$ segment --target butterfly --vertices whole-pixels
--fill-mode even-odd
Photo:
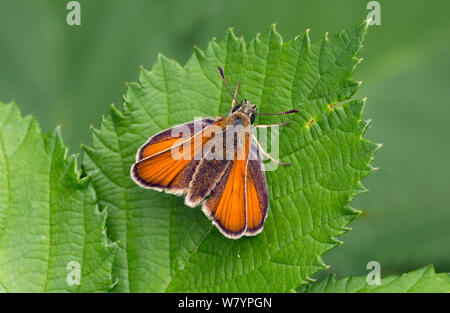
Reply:
[[[260,152],[281,165],[291,165],[277,160],[264,151],[253,132],[254,128],[287,125],[291,122],[267,125],[253,125],[256,115],[281,115],[299,112],[295,109],[278,113],[261,113],[256,111],[256,106],[245,99],[239,102],[237,98],[239,82],[237,82],[234,95],[230,89],[220,66],[219,71],[226,88],[233,98],[230,113],[227,117],[205,118],[172,127],[153,136],[137,150],[136,161],[131,167],[130,174],[135,183],[142,187],[185,197],[185,204],[191,207],[202,205],[202,210],[223,235],[232,239],[256,235],[262,231],[269,207],[268,190]]]

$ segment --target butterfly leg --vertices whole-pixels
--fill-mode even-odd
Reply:
[[[290,163],[285,163],[278,160],[277,160],[270,155],[266,152],[265,152],[260,144],[254,134],[252,134],[252,137],[254,141],[255,141],[257,145],[259,150],[267,157],[276,163],[280,165],[286,166],[290,166],[292,164]]]
[[[282,126],[291,124],[291,122],[289,121],[287,122],[279,123],[275,124],[271,124],[259,125],[255,125],[256,128],[267,128],[277,126]]]

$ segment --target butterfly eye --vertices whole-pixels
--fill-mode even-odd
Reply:
[[[237,105],[237,106],[233,108],[232,113],[233,113],[239,109],[240,107],[240,105]]]

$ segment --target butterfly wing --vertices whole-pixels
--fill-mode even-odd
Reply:
[[[207,196],[209,196],[212,190],[218,183],[231,163],[234,161],[234,151],[228,151],[226,146],[227,140],[226,141],[227,132],[221,129],[220,133],[215,134],[214,138],[207,142],[203,149],[204,154],[198,166],[190,183],[185,200],[186,205],[194,207],[201,203]]]
[[[245,160],[237,160],[228,164],[221,179],[212,191],[210,197],[203,203],[202,210],[214,223],[225,236],[235,239],[239,238],[245,233],[246,227],[245,196]]]
[[[260,158],[257,146],[252,143],[250,149],[250,153],[247,164],[246,189],[246,216],[247,226],[245,235],[250,236],[254,236],[261,232],[267,215],[268,205],[268,193],[266,180],[263,169],[263,164]]]
[[[178,125],[171,128],[165,130],[151,137],[138,151],[136,157],[136,162],[144,159],[156,154],[160,152],[171,148],[178,141],[183,137],[187,139],[191,137],[196,133],[202,130],[216,121],[212,119],[203,119]]]
[[[227,163],[221,178],[211,193],[211,196],[203,204],[202,209],[207,216],[212,219],[218,228],[225,236],[235,239],[239,238],[243,235],[253,236],[257,234],[262,230],[267,213],[268,203],[268,197],[266,181],[262,168],[262,163],[256,146],[250,142],[250,140],[247,136],[245,144],[245,159],[242,160],[236,159],[232,162]]]
[[[188,123],[176,126],[157,134],[149,139],[138,151],[136,158],[136,162],[131,169],[131,176],[136,183],[145,188],[154,189],[159,191],[163,190],[169,193],[181,194],[185,193],[199,162],[195,157],[194,153],[201,152],[204,145],[211,138],[207,136],[203,136],[203,132],[209,127],[220,122],[210,119],[205,119]],[[174,157],[175,148],[177,157]],[[200,128],[199,132],[196,128]]]
[[[195,132],[193,123],[184,124],[164,131],[150,138],[139,150],[136,157],[137,161],[131,168],[131,176],[136,183],[143,187],[180,195],[188,192],[185,201],[188,206],[197,206],[206,196],[211,195],[203,204],[203,211],[226,237],[237,239],[244,235],[251,236],[256,235],[262,230],[268,209],[268,197],[267,186],[258,149],[251,141],[250,135],[246,134],[244,142],[244,158],[239,158],[219,160],[202,158],[196,158],[194,154],[198,151],[203,152],[204,145],[215,142],[211,137],[205,134],[211,125],[219,125],[221,120],[206,119],[201,121],[201,131]],[[177,134],[177,127],[187,127],[194,135],[190,137]],[[173,149],[178,149],[180,154],[177,159],[173,157]],[[191,149],[183,150],[186,145]]]
[[[229,166],[233,161],[225,160],[208,160],[204,157],[200,162],[190,183],[185,200],[185,204],[191,207],[195,207],[203,201],[205,197],[207,197],[220,180]]]

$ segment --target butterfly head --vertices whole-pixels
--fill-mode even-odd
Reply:
[[[241,103],[237,100],[237,96],[239,84],[238,81],[236,85],[236,90],[234,94],[231,91],[225,78],[223,70],[219,65],[218,67],[225,86],[230,94],[233,98],[232,107],[232,113],[239,112],[243,113],[249,118],[251,123],[253,123],[256,115],[281,115],[300,112],[296,109],[292,109],[287,111],[276,113],[264,113],[256,112],[256,105],[251,104],[248,100],[244,99]]]
[[[246,99],[244,99],[241,103],[237,105],[233,108],[232,113],[236,112],[240,112],[246,115],[247,115],[251,122],[252,123],[254,122],[254,118],[255,118],[254,114],[256,111],[256,105],[252,104]]]

